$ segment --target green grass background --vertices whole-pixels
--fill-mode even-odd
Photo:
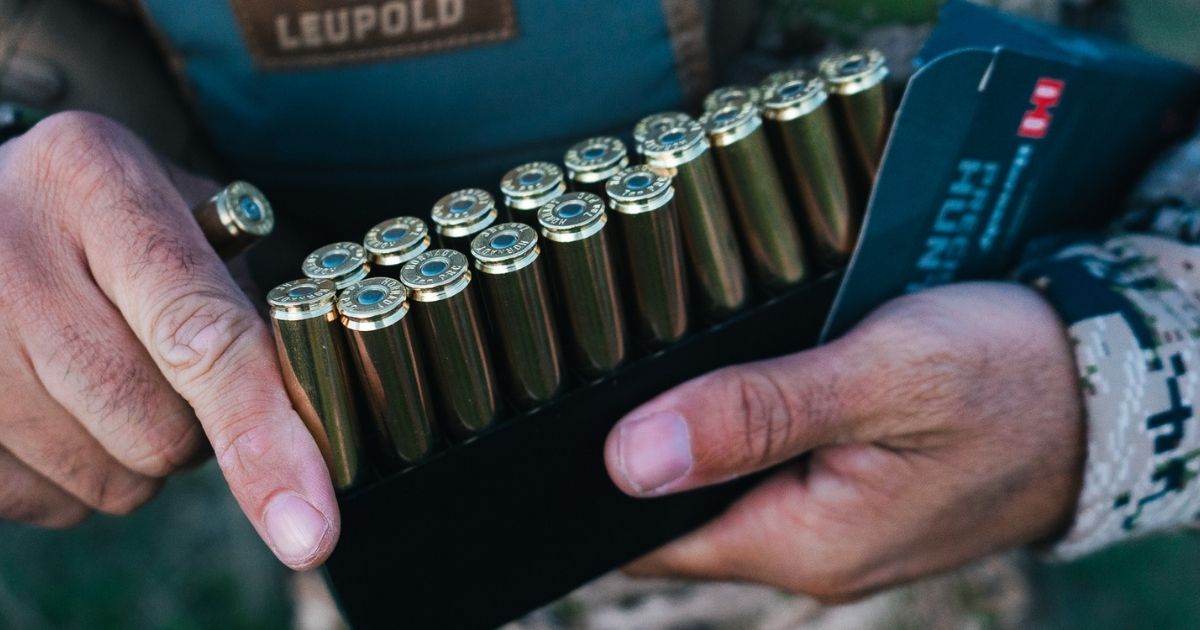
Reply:
[[[289,625],[290,606],[286,593],[285,569],[277,563],[237,508],[216,466],[211,462],[200,469],[172,478],[160,494],[141,510],[126,518],[95,516],[80,527],[67,531],[47,531],[12,523],[0,523],[0,629],[49,628],[157,628],[177,630],[283,628]]]

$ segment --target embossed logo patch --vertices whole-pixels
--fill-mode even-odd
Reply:
[[[507,40],[515,37],[517,30],[512,0],[230,0],[251,54],[260,67],[281,69],[398,58]]]

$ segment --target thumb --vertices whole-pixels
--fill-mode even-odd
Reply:
[[[610,477],[625,493],[636,496],[657,496],[720,482],[767,468],[818,447],[850,439],[859,416],[851,375],[856,372],[841,341],[828,346],[775,359],[721,369],[669,390],[625,416],[609,434],[604,456]]]

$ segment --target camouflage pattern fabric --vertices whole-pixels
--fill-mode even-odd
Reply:
[[[1200,137],[1173,152],[1147,177],[1137,198],[1163,200],[1139,203],[1107,236],[1081,239],[1053,254],[1028,261],[1017,274],[1020,279],[1041,291],[1063,317],[1075,354],[1088,422],[1088,443],[1083,486],[1072,529],[1051,548],[1052,557],[1072,559],[1129,537],[1200,523],[1200,431],[1193,410],[1200,387],[1200,191]]]

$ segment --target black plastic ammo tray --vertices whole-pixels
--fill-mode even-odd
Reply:
[[[656,394],[696,376],[732,363],[776,356],[784,349],[813,346],[832,301],[839,278],[835,273],[749,309],[718,326],[690,336],[666,350],[637,359],[594,383],[578,387],[540,409],[508,419],[485,433],[439,453],[417,467],[394,475],[342,498],[342,537],[326,567],[345,615],[356,628],[492,628],[517,617],[657,547],[713,517],[748,487],[750,479],[668,498],[634,499],[617,490],[607,475],[602,456],[605,437],[619,418]]]

